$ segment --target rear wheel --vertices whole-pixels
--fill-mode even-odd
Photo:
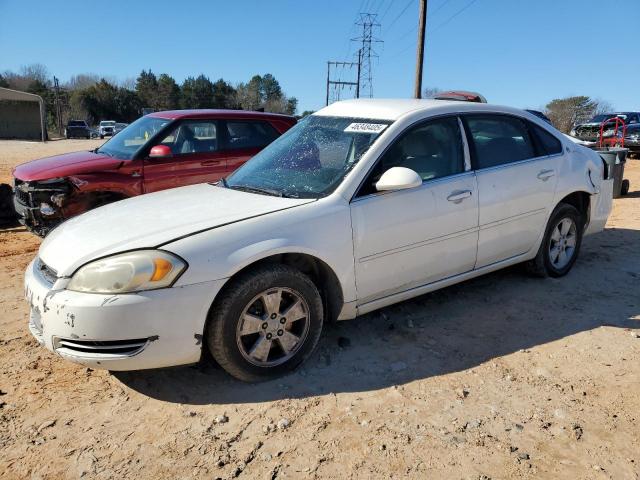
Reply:
[[[571,269],[577,258],[581,244],[584,225],[584,221],[579,211],[572,205],[561,203],[556,208],[552,214],[548,223],[542,243],[535,258],[526,264],[528,271],[537,276],[544,277],[548,276],[559,277],[566,275]]]
[[[229,285],[211,308],[206,335],[209,348],[214,358],[228,373],[243,381],[260,381],[279,376],[295,368],[311,354],[319,339],[323,321],[323,307],[319,292],[309,277],[289,266],[274,264],[263,266],[242,274]]]

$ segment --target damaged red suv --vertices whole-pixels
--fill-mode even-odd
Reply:
[[[58,155],[21,164],[14,169],[14,205],[22,223],[34,233],[43,236],[62,221],[99,206],[133,196],[165,189],[199,183],[216,181],[229,174],[296,123],[295,117],[257,112],[225,110],[183,110],[152,113],[137,120],[95,150]]]

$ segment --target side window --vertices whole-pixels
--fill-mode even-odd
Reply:
[[[512,117],[501,115],[468,115],[467,122],[475,149],[477,165],[479,169],[497,166],[536,157],[535,150],[525,124],[522,120]]]
[[[541,155],[552,155],[562,153],[562,145],[560,141],[554,136],[548,132],[544,129],[538,126],[533,124],[529,124],[536,138]]]
[[[234,121],[228,120],[226,123],[228,134],[228,149],[258,148],[263,148],[274,140],[279,136],[277,131],[268,123],[263,121]]]
[[[407,131],[384,153],[366,179],[357,196],[367,195],[376,192],[375,185],[384,172],[393,167],[399,166],[409,168],[418,173],[424,181],[440,178],[464,172],[464,149],[457,117],[451,117],[425,122],[413,127]]]
[[[218,143],[217,126],[215,121],[186,121],[181,123],[164,138],[161,143],[170,147],[174,155],[181,155],[197,153],[214,152],[218,150]]]

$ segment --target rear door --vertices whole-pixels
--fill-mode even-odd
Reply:
[[[545,227],[549,212],[553,205],[557,180],[558,167],[563,158],[562,145],[553,135],[519,117],[495,114],[468,114],[465,119],[473,155],[473,162],[478,183],[479,205],[479,231],[476,269],[526,253],[532,248]],[[547,151],[542,143],[541,136],[536,134],[538,129],[546,134],[545,139],[551,144],[556,143],[558,148]]]
[[[217,120],[185,120],[178,123],[162,141],[157,143],[169,146],[172,152],[171,157],[159,158],[145,158],[144,163],[144,189],[145,193],[192,184],[217,181],[224,176],[227,170],[226,153],[220,148],[219,131],[219,124]]]
[[[229,119],[221,121],[221,132],[223,132],[223,146],[227,159],[226,174],[230,174],[279,136],[278,132],[271,124],[266,121],[260,120],[241,120]]]

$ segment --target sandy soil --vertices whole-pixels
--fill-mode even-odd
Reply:
[[[115,374],[91,370],[66,362],[38,346],[27,331],[27,306],[22,298],[23,269],[36,252],[39,241],[19,228],[0,231],[0,478],[155,478],[400,478],[495,479],[501,478],[638,479],[640,475],[640,159],[626,164],[632,194],[617,201],[606,232],[585,239],[578,263],[565,279],[529,279],[516,267],[406,302],[349,322],[328,326],[315,355],[302,369],[282,379],[259,385],[240,384],[212,365]],[[17,142],[0,142],[1,174],[14,164],[47,153],[86,148],[88,141],[61,141],[45,145]]]

